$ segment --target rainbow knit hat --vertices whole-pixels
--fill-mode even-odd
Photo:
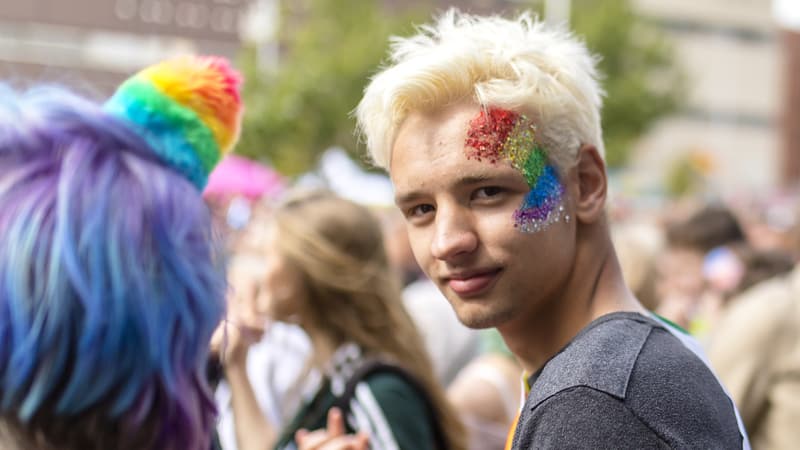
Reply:
[[[186,56],[165,61],[144,69],[125,81],[105,104],[106,111],[130,121],[165,163],[183,174],[202,191],[206,184],[209,174],[223,155],[230,151],[238,139],[243,109],[240,97],[241,77],[224,58],[205,56]]]

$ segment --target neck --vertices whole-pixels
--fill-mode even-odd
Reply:
[[[529,311],[518,319],[504,324],[498,328],[510,350],[516,355],[524,370],[530,374],[534,373],[566,345],[585,327],[594,320],[609,313],[621,311],[646,312],[624,283],[620,266],[606,227],[602,224],[586,225],[584,237],[577,240],[575,261],[572,270],[561,287],[538,307]]]
[[[328,332],[321,328],[305,321],[299,324],[307,334],[311,343],[313,351],[311,358],[312,366],[319,367],[324,367],[328,362],[341,343],[335,341]]]

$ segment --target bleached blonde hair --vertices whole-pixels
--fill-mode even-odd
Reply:
[[[564,29],[546,26],[526,11],[514,19],[472,16],[451,8],[432,24],[419,27],[417,34],[408,38],[392,37],[388,65],[372,78],[355,112],[360,132],[365,139],[370,156],[376,166],[389,170],[391,149],[398,130],[411,111],[433,111],[459,101],[470,99],[485,108],[498,107],[524,113],[536,124],[538,139],[548,149],[551,160],[562,170],[574,165],[579,147],[584,144],[594,145],[603,156],[604,152],[600,119],[603,92],[598,82],[597,58],[590,53],[584,43]]]

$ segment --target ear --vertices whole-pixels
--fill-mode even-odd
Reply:
[[[607,178],[605,164],[597,149],[592,145],[583,145],[578,152],[578,160],[575,168],[577,180],[578,194],[575,200],[575,216],[581,223],[593,223],[603,216],[605,208],[605,203],[607,192]]]

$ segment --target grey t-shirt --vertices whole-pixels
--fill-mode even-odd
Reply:
[[[529,380],[531,391],[522,409],[513,440],[513,449],[667,449],[741,449],[746,438],[740,431],[734,405],[706,364],[659,322],[637,313],[617,312],[598,318],[585,328]]]

